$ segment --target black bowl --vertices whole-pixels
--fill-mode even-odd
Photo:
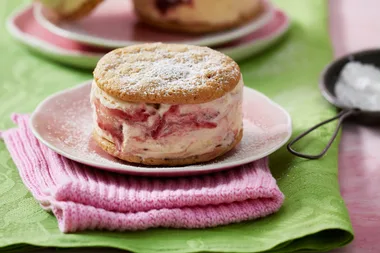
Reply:
[[[335,90],[335,86],[337,82],[341,72],[343,68],[347,63],[351,61],[355,61],[360,62],[364,64],[372,64],[380,69],[380,49],[370,49],[368,50],[355,52],[344,56],[335,60],[326,67],[322,73],[319,86],[321,92],[325,99],[334,105],[340,110],[348,110],[354,108],[347,108],[340,104],[336,97]],[[372,112],[374,111],[366,111],[360,110],[360,112],[347,118],[346,120],[351,121],[355,121],[362,124],[371,125],[376,125],[380,124],[380,111]]]

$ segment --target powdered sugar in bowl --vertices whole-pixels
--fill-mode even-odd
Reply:
[[[339,58],[328,65],[322,73],[319,86],[322,94],[326,100],[337,107],[339,112],[335,117],[328,119],[305,131],[288,144],[288,150],[293,154],[297,156],[309,159],[319,159],[325,154],[335,138],[343,121],[348,120],[357,122],[361,124],[372,125],[380,125],[380,48],[356,52]],[[338,119],[338,123],[332,137],[324,149],[317,155],[303,154],[294,150],[292,146],[303,137],[321,126]]]

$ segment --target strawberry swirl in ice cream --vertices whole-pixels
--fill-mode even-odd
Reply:
[[[96,132],[100,135],[116,145],[119,152],[124,153],[129,153],[143,157],[164,158],[173,156],[181,158],[212,152],[217,147],[227,147],[232,144],[242,128],[242,99],[243,81],[241,81],[236,88],[219,99],[203,104],[188,104],[180,105],[160,104],[130,103],[115,99],[101,90],[93,82],[93,90],[91,98],[95,108],[95,118],[97,123]]]
[[[197,92],[193,89],[192,93],[187,94],[188,102],[181,103],[179,99],[174,98],[179,91],[172,89],[171,95],[166,97],[160,96],[163,89],[156,87],[157,92],[154,97],[144,97],[144,92],[148,87],[152,88],[154,85],[141,88],[140,92],[128,99],[128,95],[136,90],[137,84],[131,81],[135,79],[123,77],[123,81],[129,81],[124,85],[134,86],[134,88],[121,86],[121,90],[115,88],[114,83],[110,84],[110,79],[104,80],[104,75],[99,79],[99,69],[95,70],[91,93],[91,101],[94,116],[94,138],[103,149],[112,155],[127,161],[153,165],[179,165],[197,163],[211,160],[229,151],[241,140],[243,127],[242,118],[242,100],[244,83],[240,73],[236,76],[236,70],[231,71],[231,75],[236,77],[229,80],[222,77],[227,74],[223,69],[230,70],[234,64],[230,58],[226,63],[221,60],[220,69],[213,72],[207,72],[206,75],[213,74],[215,80],[221,80],[220,88],[228,91],[214,98],[215,94],[210,94],[209,98],[201,92],[202,88],[198,87]],[[140,79],[153,80],[150,76],[151,70],[143,74],[144,70],[136,71],[142,75]],[[197,47],[179,46],[179,53],[183,50],[201,50]],[[220,54],[216,56],[223,58],[227,57],[210,49],[201,53]],[[163,49],[171,50],[163,44],[154,44],[159,48],[161,55]],[[140,51],[147,50],[151,53],[152,45],[147,49],[140,45]],[[182,91],[183,101],[186,101],[186,89]],[[112,73],[117,73],[117,67],[113,66]],[[141,64],[131,63],[133,69]],[[120,91],[120,96],[115,96],[115,91]],[[216,64],[215,59],[210,64]],[[205,55],[206,62],[209,56]],[[107,71],[108,66],[102,70]],[[155,68],[153,63],[150,68]],[[238,80],[234,85],[233,80]],[[201,71],[198,75],[203,76]],[[195,64],[186,62],[185,64]],[[152,89],[148,92],[152,94]]]

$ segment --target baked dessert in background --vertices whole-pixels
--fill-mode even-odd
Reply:
[[[209,48],[179,44],[148,43],[121,48],[110,52],[100,59],[93,73],[94,77],[91,93],[91,102],[94,114],[94,124],[93,137],[100,147],[113,156],[129,162],[151,165],[167,165],[172,166],[185,165],[209,161],[224,154],[234,148],[240,141],[243,135],[242,110],[243,81],[239,66],[230,57]]]
[[[230,29],[241,25],[259,16],[264,8],[262,0],[175,0],[134,0],[134,4],[136,12],[142,21],[152,26],[171,31],[191,33],[207,33],[220,31]]]
[[[90,14],[103,0],[36,0],[36,2],[39,2],[46,8],[51,12],[49,13],[53,18],[61,20],[70,20],[70,21],[79,19],[84,17]]]

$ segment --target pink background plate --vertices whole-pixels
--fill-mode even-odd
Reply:
[[[171,167],[156,167],[139,165],[123,162],[112,157],[100,149],[91,138],[92,126],[92,112],[89,100],[91,81],[87,82],[73,88],[60,92],[49,97],[38,106],[31,117],[31,125],[34,135],[43,143],[56,152],[72,160],[95,167],[115,172],[157,176],[190,175],[215,171],[229,168],[251,162],[269,155],[283,146],[288,140],[292,133],[291,116],[281,107],[262,94],[252,89],[245,87],[244,92],[244,132],[242,142],[232,151],[220,158],[208,163],[187,166]],[[261,108],[253,112],[252,108]]]
[[[262,0],[265,4],[265,10],[260,16],[245,25],[237,28],[222,32],[204,35],[189,35],[165,32],[143,24],[139,20],[135,15],[133,5],[131,0],[121,1],[106,0],[88,16],[80,20],[72,22],[59,22],[49,18],[48,11],[39,4],[36,4],[34,13],[37,21],[49,31],[56,34],[69,39],[90,45],[112,48],[124,47],[133,44],[156,41],[175,43],[181,43],[205,46],[214,46],[229,42],[241,37],[245,36],[259,29],[271,20],[274,14],[274,8],[268,1]]]
[[[33,7],[29,5],[14,12],[8,19],[7,26],[8,30],[12,36],[31,50],[50,59],[64,64],[82,68],[93,69],[96,65],[98,61],[109,49],[90,46],[60,36],[50,32],[36,21],[33,14]],[[271,46],[276,42],[288,31],[290,24],[290,18],[283,12],[277,9],[274,16],[265,26],[250,34],[237,40],[216,48],[214,48],[232,57],[236,61],[240,61]]]

